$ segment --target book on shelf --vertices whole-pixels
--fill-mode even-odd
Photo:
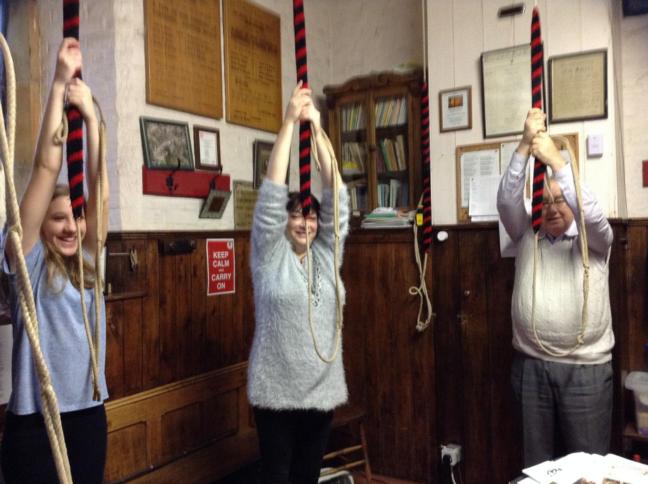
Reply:
[[[405,97],[395,98],[381,99],[376,103],[375,108],[376,127],[385,127],[406,124],[407,120],[407,101]]]
[[[364,174],[366,171],[365,167],[366,151],[366,147],[364,143],[350,142],[342,144],[342,159],[341,163],[343,175],[351,175]]]
[[[360,210],[367,210],[367,188],[366,181],[362,180],[358,180],[356,181],[347,183],[347,187],[349,191],[349,199],[350,207],[353,212]]]
[[[384,138],[378,141],[379,150],[378,151],[379,158],[382,157],[379,161],[379,167],[381,162],[387,172],[395,172],[407,170],[407,161],[405,156],[404,141],[405,143],[403,135],[398,135],[395,140],[388,138]]]
[[[387,182],[382,182],[377,185],[378,206],[381,207],[392,207],[391,208],[408,206],[408,199],[409,195],[408,190],[408,182],[395,179],[391,179]]]
[[[342,108],[341,113],[342,120],[341,124],[341,128],[343,132],[365,129],[365,117],[364,106],[361,104],[353,104],[353,105]]]

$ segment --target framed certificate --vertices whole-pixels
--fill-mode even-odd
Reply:
[[[439,120],[440,132],[470,129],[472,125],[471,86],[460,87],[460,88],[445,90],[439,92]]]
[[[594,50],[580,53],[551,57],[548,64],[550,101],[549,106],[549,121],[554,123],[607,118],[607,50]]]
[[[219,130],[200,126],[194,126],[193,130],[194,140],[194,147],[196,164],[196,168],[204,170],[210,170],[222,172],[222,167],[220,159],[220,153]]]
[[[531,72],[530,43],[518,46],[483,53],[481,59],[482,76],[483,128],[485,138],[500,137],[522,133],[524,122],[528,111],[532,105],[531,90]]]

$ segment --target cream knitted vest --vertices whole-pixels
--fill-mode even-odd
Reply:
[[[513,347],[519,351],[536,358],[567,363],[595,364],[609,362],[614,344],[609,293],[609,269],[607,259],[590,252],[590,274],[588,308],[588,316],[583,344],[568,356],[556,357],[547,354],[538,345],[533,334],[531,310],[533,279],[534,235],[530,228],[518,243],[518,254],[516,260],[515,282],[512,300]],[[546,347],[555,352],[563,352],[574,346],[580,329],[583,298],[582,287],[583,274],[582,259],[577,238],[565,238],[552,244],[546,237],[539,240],[538,247],[539,264],[537,268],[535,321],[538,336]]]

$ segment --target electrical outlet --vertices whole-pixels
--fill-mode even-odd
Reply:
[[[451,466],[458,464],[461,460],[461,446],[457,444],[445,444],[441,446],[441,458],[443,463],[445,456],[449,457],[449,462]]]

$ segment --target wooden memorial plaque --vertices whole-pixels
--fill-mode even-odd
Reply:
[[[234,222],[236,230],[249,230],[252,226],[253,215],[258,195],[258,191],[253,186],[253,182],[235,180],[233,183],[234,205]]]
[[[145,0],[146,52],[146,98],[149,103],[218,119],[222,118],[222,76],[220,46],[220,0],[175,0],[171,2],[164,0]]]
[[[232,123],[275,133],[280,129],[282,118],[281,61],[280,16],[243,0],[224,0],[224,27],[227,121]]]

